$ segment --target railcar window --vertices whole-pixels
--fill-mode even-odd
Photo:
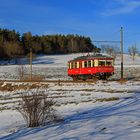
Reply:
[[[71,64],[71,68],[77,68],[77,62],[72,62]]]
[[[84,67],[87,68],[88,66],[88,61],[85,61],[84,63]]]
[[[75,68],[77,68],[77,62],[75,62]]]
[[[72,62],[72,69],[75,68],[75,64],[76,63]]]
[[[71,62],[71,68],[73,68],[73,62]]]
[[[99,66],[105,66],[105,61],[99,61]]]
[[[79,62],[79,68],[82,68],[82,62]]]
[[[91,67],[91,61],[88,61],[88,67]]]
[[[73,62],[73,68],[75,68],[75,62]]]

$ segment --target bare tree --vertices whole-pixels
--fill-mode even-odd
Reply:
[[[115,59],[117,55],[120,51],[119,47],[117,46],[116,46],[105,44],[106,45],[101,45],[101,49],[103,53],[106,53],[113,57]]]
[[[101,47],[101,51],[102,53],[106,53],[106,49],[107,45],[102,44]]]
[[[136,46],[136,45],[137,44],[133,45],[130,47],[128,49],[129,54],[132,56],[133,62],[135,60],[135,56],[137,52],[138,54],[138,50]]]
[[[23,80],[25,77],[26,73],[26,69],[24,65],[22,64],[20,64],[18,68],[18,73],[20,80]]]
[[[53,107],[55,103],[55,102],[46,95],[44,91],[39,91],[38,88],[36,92],[31,91],[33,92],[29,93],[29,92],[26,94],[22,94],[22,100],[20,101],[19,108],[17,109],[21,114],[25,120],[29,128],[30,127],[36,127],[43,124],[44,122],[49,121],[59,120],[57,114],[56,116],[56,112]]]

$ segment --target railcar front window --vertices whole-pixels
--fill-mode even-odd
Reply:
[[[113,62],[111,61],[107,61],[106,64],[108,66],[112,66],[113,64]]]

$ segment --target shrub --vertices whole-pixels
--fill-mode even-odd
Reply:
[[[58,115],[57,117],[56,112],[53,107],[55,103],[55,102],[46,95],[44,91],[39,91],[37,88],[37,91],[33,91],[29,92],[26,94],[22,94],[22,100],[20,101],[18,110],[21,114],[25,120],[29,128],[30,127],[35,127],[39,126],[43,124],[47,121],[58,121]]]

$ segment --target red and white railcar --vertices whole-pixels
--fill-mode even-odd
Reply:
[[[105,79],[109,77],[114,74],[114,59],[112,57],[105,55],[99,54],[95,54],[97,55],[83,56],[79,57],[69,61],[68,64],[68,76],[72,77],[74,81],[75,80],[81,80],[94,79],[96,77],[100,79]]]

